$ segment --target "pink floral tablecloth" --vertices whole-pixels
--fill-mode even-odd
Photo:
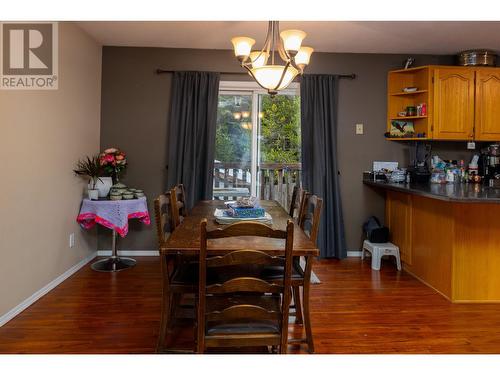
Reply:
[[[77,218],[77,222],[85,229],[90,229],[97,223],[115,231],[122,237],[126,236],[128,232],[128,220],[134,218],[138,219],[145,224],[150,224],[150,218],[145,197],[137,199],[112,201],[110,200],[103,200],[95,201],[87,199],[83,200],[80,212]]]

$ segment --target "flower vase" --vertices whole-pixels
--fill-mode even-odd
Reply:
[[[95,185],[95,190],[96,188],[99,192],[99,197],[104,197],[108,196],[110,190],[113,184],[113,181],[111,177],[99,177]]]

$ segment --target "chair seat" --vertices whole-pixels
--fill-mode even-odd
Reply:
[[[221,295],[213,296],[207,296],[206,303],[206,313],[211,314],[221,312],[225,309],[235,306],[242,305],[249,305],[261,307],[268,311],[280,312],[281,308],[281,297],[274,295],[242,294],[226,296]],[[222,321],[212,320],[207,322],[207,335],[240,335],[251,334],[279,334],[280,330],[278,321],[264,319],[258,320],[246,320],[242,318],[241,321]]]
[[[207,336],[215,335],[219,336],[222,335],[236,335],[259,334],[279,334],[280,331],[278,322],[268,321],[254,321],[247,323],[208,323]]]

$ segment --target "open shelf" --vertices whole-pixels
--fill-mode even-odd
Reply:
[[[397,96],[414,95],[423,93],[427,93],[429,91],[427,90],[416,90],[418,91],[408,92],[402,92],[392,93],[389,95],[393,96]]]
[[[428,68],[428,66],[419,66],[421,67],[416,67],[405,69],[394,70],[389,73],[408,73],[413,74],[420,70],[424,70]]]
[[[402,117],[392,117],[391,120],[398,120],[415,119],[424,119],[428,117],[426,116],[406,116]]]
[[[432,138],[432,97],[431,93],[432,87],[432,79],[429,66],[423,66],[414,68],[392,71],[388,73],[387,96],[387,132],[391,132],[393,121],[412,122],[415,134],[425,134],[426,137],[416,137],[386,138],[389,140],[409,141],[414,140],[424,141]],[[421,103],[426,103],[427,109],[426,115],[421,116],[398,116],[398,112],[406,112],[407,107],[416,107]],[[402,91],[407,87],[416,87],[417,91],[409,92]],[[400,134],[397,130],[392,132]]]

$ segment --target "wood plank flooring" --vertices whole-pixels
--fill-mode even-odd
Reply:
[[[316,349],[316,353],[500,353],[500,304],[453,304],[405,272],[397,272],[392,263],[384,262],[381,271],[372,271],[368,259],[363,263],[357,257],[344,260],[324,260],[315,264],[314,269],[322,283],[311,288],[312,322]],[[135,268],[114,274],[93,272],[88,265],[30,307],[0,329],[0,353],[154,353],[158,331],[161,293],[159,260],[155,257],[142,257]],[[291,325],[290,336],[300,335],[300,326]],[[289,347],[289,352],[305,352],[305,348]]]

